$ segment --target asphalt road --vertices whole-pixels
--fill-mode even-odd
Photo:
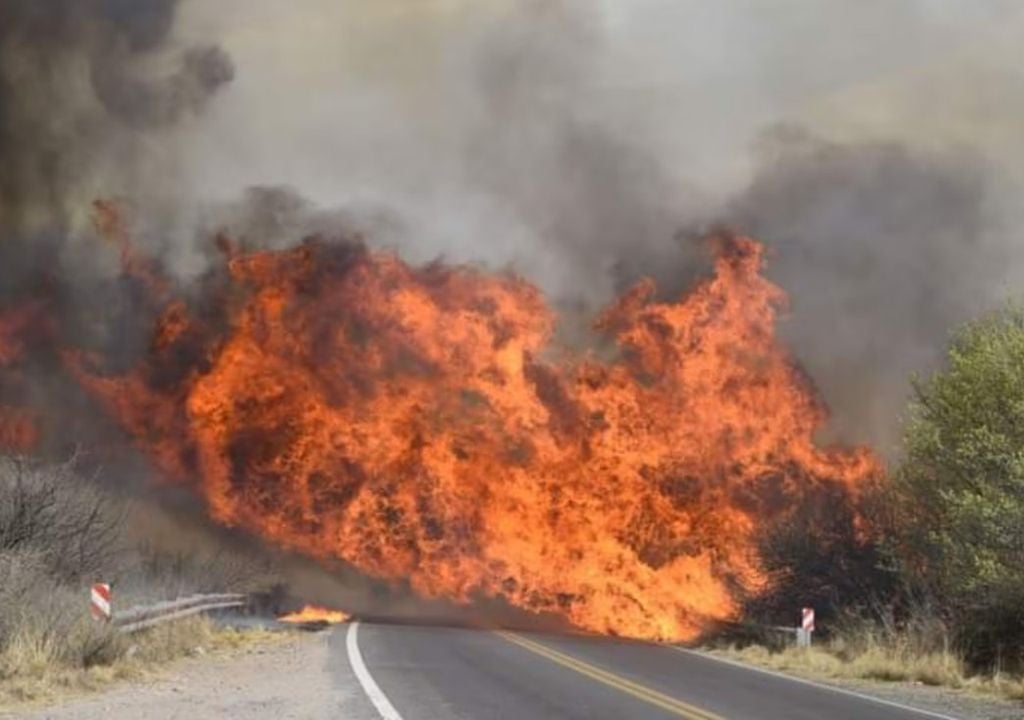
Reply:
[[[671,647],[603,638],[527,633],[511,633],[459,628],[356,623],[338,628],[330,640],[332,671],[354,675],[362,691],[357,716],[393,720],[515,720],[547,718],[578,720],[622,720],[628,718],[686,718],[690,720],[921,720],[945,716],[893,705],[736,665]]]

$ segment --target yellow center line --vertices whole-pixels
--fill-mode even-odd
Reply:
[[[535,654],[539,655],[590,678],[687,720],[725,720],[719,716],[647,687],[526,638],[506,631],[497,631],[499,636]]]

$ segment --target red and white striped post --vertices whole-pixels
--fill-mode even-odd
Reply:
[[[111,588],[109,584],[105,583],[94,583],[91,588],[90,608],[93,618],[99,621],[109,621],[111,617]]]
[[[815,628],[815,615],[813,607],[803,607],[801,614],[801,625],[798,631],[798,645],[802,647],[809,647],[811,644],[811,638]]]

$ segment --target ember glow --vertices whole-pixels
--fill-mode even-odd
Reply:
[[[27,338],[46,324],[43,315],[43,304],[34,301],[16,309],[0,310],[0,450],[27,451],[33,448],[38,440],[38,431],[34,414],[26,409],[5,404],[3,400],[18,383],[16,367],[23,359]]]
[[[317,605],[305,605],[298,611],[277,617],[278,621],[291,624],[298,624],[320,622],[331,624],[338,624],[346,622],[350,617],[347,613],[337,610],[333,610]]]
[[[23,452],[31,450],[36,444],[38,440],[38,431],[34,415],[30,412],[16,407],[7,407],[0,405],[0,450]]]
[[[556,319],[538,289],[522,278],[461,266],[410,267],[394,256],[349,243],[307,242],[290,250],[243,253],[226,240],[224,281],[193,307],[204,307],[202,318],[181,300],[166,299],[147,359],[128,375],[105,375],[100,360],[68,352],[67,365],[171,479],[196,486],[216,520],[317,558],[339,558],[376,577],[407,583],[419,595],[464,601],[499,596],[527,611],[558,613],[582,629],[635,637],[679,640],[693,637],[708,620],[735,617],[740,598],[765,586],[754,539],[759,528],[782,517],[795,500],[828,484],[854,491],[879,469],[876,460],[864,449],[821,449],[812,439],[827,417],[812,388],[774,337],[777,311],[785,304],[784,292],[762,277],[763,249],[745,236],[713,240],[714,273],[674,302],[656,302],[651,282],[641,282],[602,314],[594,325],[618,346],[613,360],[561,352],[551,343]],[[144,266],[126,251],[128,274]]]

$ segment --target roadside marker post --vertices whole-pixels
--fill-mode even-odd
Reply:
[[[93,618],[98,621],[110,622],[111,616],[111,586],[107,583],[94,583],[91,588],[90,608]]]
[[[802,607],[801,625],[798,629],[797,633],[798,647],[810,647],[812,635],[815,629],[815,616],[813,607]]]

